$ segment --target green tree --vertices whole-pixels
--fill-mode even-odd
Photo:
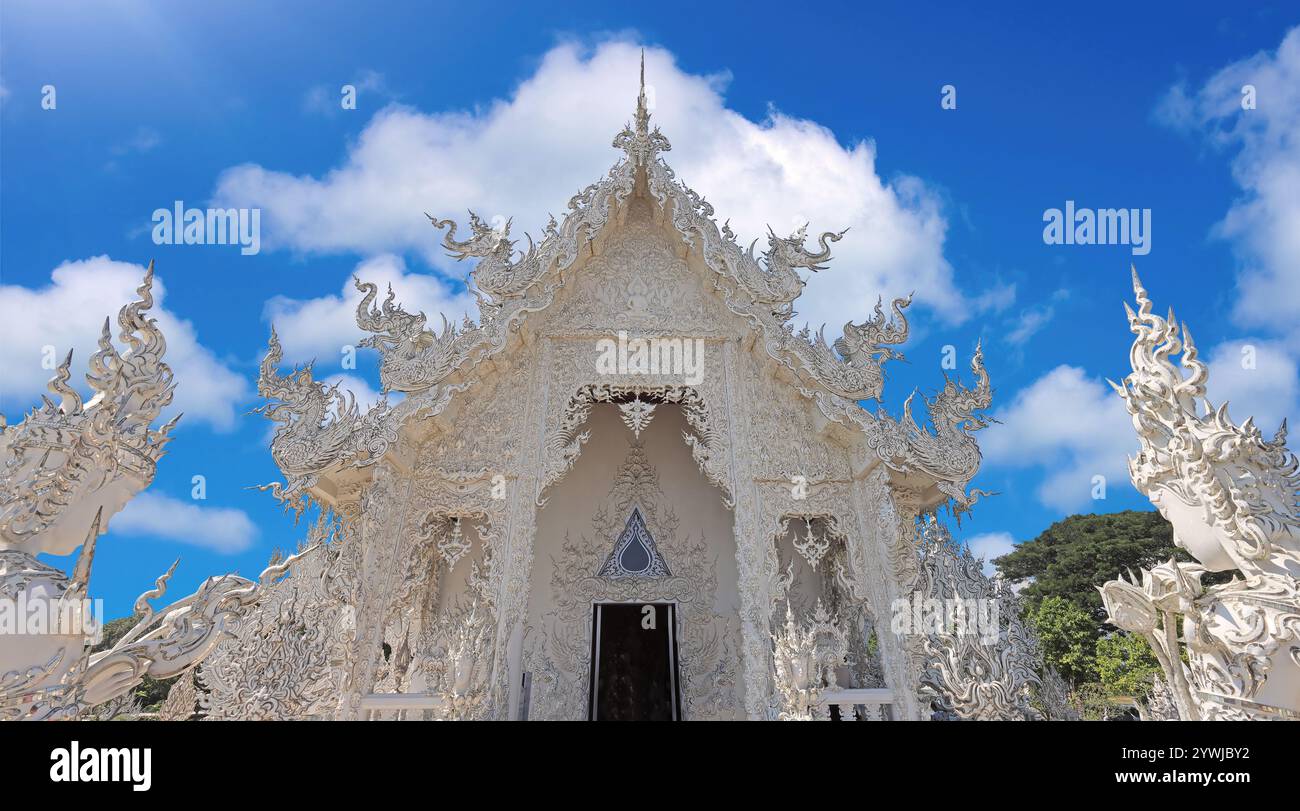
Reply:
[[[1108,695],[1121,695],[1145,698],[1151,689],[1154,676],[1161,673],[1160,665],[1146,640],[1137,635],[1125,632],[1117,632],[1103,637],[1096,642],[1096,665],[1100,682]]]
[[[1054,668],[1068,681],[1076,685],[1097,680],[1095,623],[1089,613],[1074,603],[1060,596],[1049,596],[1041,601],[1037,606],[1025,609],[1036,631],[1045,664]]]
[[[1085,610],[1092,619],[1094,630],[1092,647],[1110,628],[1105,623],[1106,615],[1097,587],[1131,569],[1147,568],[1174,558],[1185,561],[1191,558],[1173,544],[1171,526],[1158,512],[1126,511],[1121,513],[1076,515],[1053,524],[1035,538],[1018,545],[1014,551],[992,561],[1009,581],[1032,579],[1021,595],[1028,607],[1035,608],[1047,597],[1060,597]]]

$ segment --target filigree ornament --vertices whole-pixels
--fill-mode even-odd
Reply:
[[[1130,356],[1132,373],[1114,387],[1124,400],[1140,442],[1140,451],[1129,463],[1132,481],[1172,524],[1175,542],[1194,556],[1196,563],[1167,563],[1106,583],[1100,590],[1112,624],[1145,637],[1162,665],[1168,697],[1178,717],[1187,720],[1300,718],[1300,539],[1300,464],[1285,444],[1285,421],[1272,440],[1265,440],[1250,418],[1238,427],[1228,415],[1228,403],[1213,408],[1206,396],[1207,367],[1200,359],[1186,326],[1179,327],[1172,310],[1166,319],[1154,314],[1151,300],[1134,271],[1132,280],[1139,310],[1126,309],[1134,340]],[[1242,577],[1208,588],[1200,583],[1204,571],[1239,571]]]
[[[129,348],[120,353],[112,341],[109,318],[104,321],[97,351],[90,357],[85,380],[96,394],[86,403],[70,385],[72,352],[57,368],[47,387],[55,399],[44,397],[42,407],[32,409],[18,425],[9,427],[0,416],[0,454],[5,458],[0,471],[0,548],[66,556],[81,543],[88,525],[101,509],[105,522],[151,482],[179,416],[154,429],[153,423],[172,399],[175,386],[171,370],[163,360],[167,344],[154,319],[145,314],[153,305],[154,266],[151,261],[137,292],[138,299],[122,307],[118,312],[119,340]]]
[[[454,515],[429,514],[419,532],[417,537],[424,541],[432,540],[434,549],[450,570],[454,566],[472,550],[472,543],[465,536],[464,529],[465,517]],[[484,535],[484,529],[480,526],[475,526],[482,539]]]
[[[823,558],[830,549],[832,542],[836,536],[833,528],[834,518],[819,517],[817,521],[820,528],[820,532],[814,530],[814,516],[796,517],[792,516],[784,519],[781,526],[781,535],[793,535],[793,547],[807,561],[815,572]],[[792,530],[793,521],[801,521],[803,526],[802,531]]]
[[[301,556],[267,567],[255,583],[234,575],[207,578],[196,592],[158,610],[150,602],[163,596],[176,564],[156,580],[155,587],[137,597],[133,612],[141,619],[107,650],[92,653],[85,632],[40,635],[38,642],[58,649],[52,658],[31,668],[0,671],[0,720],[76,720],[93,707],[120,698],[138,685],[145,676],[163,680],[187,672],[201,663],[225,637],[229,628],[251,612],[275,581],[285,574]],[[83,599],[101,519],[97,514],[71,580],[31,559],[18,574],[24,584],[33,584],[32,571],[40,572],[40,592],[47,595],[53,592],[69,600]],[[0,559],[0,582],[8,592],[15,584],[11,567],[16,557],[26,553],[4,552]],[[31,654],[33,648],[20,637],[9,641],[5,654]]]
[[[779,720],[790,721],[826,719],[821,710],[822,690],[838,688],[836,669],[846,664],[848,653],[847,635],[818,598],[809,622],[797,625],[788,602],[785,623],[773,636],[773,657],[776,683],[780,704]]]
[[[312,363],[283,376],[276,370],[284,352],[273,327],[266,355],[261,363],[258,384],[259,395],[272,401],[253,410],[278,424],[271,442],[271,453],[287,480],[288,487],[275,483],[264,486],[287,508],[299,515],[306,509],[306,492],[318,482],[322,473],[332,467],[360,467],[376,463],[396,440],[397,428],[388,418],[390,409],[384,398],[363,415],[351,392],[339,389],[338,384],[328,387],[313,378]]]
[[[255,611],[241,620],[229,631],[229,637],[197,670],[199,713],[208,720],[295,720],[333,716],[342,684],[341,663],[347,659],[346,648],[350,642],[351,620],[347,608],[352,576],[339,521],[322,514],[301,547],[312,554],[302,556],[288,577],[275,584]]]
[[[498,613],[493,596],[499,587],[490,551],[486,551],[481,559],[473,563],[464,596],[440,612],[419,639],[417,656],[410,669],[413,674],[408,692],[431,693],[442,700],[433,715],[440,720],[482,720],[490,710],[490,677],[494,659],[494,640]]]
[[[615,403],[621,405],[639,401],[656,406],[666,403],[679,404],[692,431],[683,431],[683,437],[702,473],[723,492],[723,502],[732,507],[727,471],[720,465],[725,461],[719,451],[725,447],[725,437],[699,391],[692,386],[667,386],[650,388],[637,385],[592,384],[580,387],[545,438],[546,450],[540,489],[544,490],[562,478],[576,461],[591,433],[582,429],[596,403]],[[620,409],[620,416],[639,440],[639,432],[630,421],[628,415]],[[647,411],[643,416],[640,431],[648,426],[650,417]],[[545,505],[545,499],[539,494],[536,502],[539,507]]]
[[[451,531],[438,540],[437,549],[440,555],[449,567],[454,567],[457,561],[470,551],[471,545],[464,539],[459,518],[450,519]]]
[[[991,579],[983,574],[981,561],[971,555],[968,547],[956,544],[945,526],[929,515],[924,521],[916,550],[920,563],[916,595],[924,602],[933,600],[942,605],[972,606],[988,621],[997,622],[997,628],[960,627],[914,631],[922,658],[921,692],[941,715],[972,720],[1039,720],[1042,714],[1029,703],[1035,689],[1041,686],[1041,657],[1036,638],[1022,620],[1019,598],[1000,576]],[[973,619],[967,608],[966,620]]]
[[[656,404],[638,398],[617,405],[618,406],[622,420],[633,432],[635,438],[639,439],[641,433],[650,423]]]

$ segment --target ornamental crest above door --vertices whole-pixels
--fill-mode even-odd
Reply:
[[[645,522],[640,507],[634,505],[623,530],[617,539],[613,549],[599,570],[596,576],[611,579],[672,577],[671,572],[659,551],[654,539]]]

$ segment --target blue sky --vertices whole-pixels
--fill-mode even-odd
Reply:
[[[1136,446],[1120,404],[1102,382],[1127,372],[1129,263],[1135,263],[1159,306],[1175,306],[1213,363],[1210,394],[1268,427],[1297,410],[1300,329],[1300,11],[1292,4],[1180,4],[1175,11],[1104,2],[1050,14],[1034,3],[994,11],[926,4],[772,6],[681,3],[448,6],[400,3],[359,10],[337,2],[249,4],[6,2],[0,16],[0,409],[14,423],[43,390],[39,347],[86,346],[103,318],[123,304],[144,264],[155,258],[182,422],[154,484],[100,543],[91,589],[116,617],[179,555],[176,597],[213,572],[257,573],[274,547],[291,548],[302,533],[268,495],[247,488],[279,478],[267,451],[268,423],[254,415],[256,368],[274,318],[292,360],[316,359],[321,376],[340,375],[365,400],[377,386],[373,358],[363,352],[356,371],[341,369],[339,347],[358,338],[343,291],[352,271],[393,283],[409,309],[464,311],[463,272],[440,254],[422,212],[461,218],[467,206],[533,231],[617,158],[607,144],[634,107],[636,53],[645,45],[656,118],[675,145],[668,162],[747,238],[809,218],[816,229],[851,228],[829,269],[812,278],[799,317],[837,325],[868,314],[877,294],[917,293],[907,364],[889,364],[884,407],[897,414],[908,391],[941,387],[943,347],[955,347],[961,372],[982,339],[1001,424],[981,433],[987,462],[975,486],[1002,494],[980,503],[962,531],[979,552],[999,552],[1070,513],[1150,507],[1127,483],[1122,456]],[[261,207],[262,251],[243,257],[237,247],[154,245],[151,213],[179,201]],[[1042,215],[1070,199],[1080,207],[1151,209],[1151,253],[1135,257],[1127,245],[1045,245]],[[357,110],[339,109],[341,85],[357,87]],[[1256,109],[1241,109],[1241,85],[1256,85]],[[1106,499],[1091,499],[1092,475],[1107,476]],[[957,109],[940,108],[942,86],[955,86]],[[42,86],[55,86],[57,109],[41,109]],[[206,500],[191,499],[193,475],[206,477]],[[1241,368],[1241,345],[1255,347],[1256,368]]]

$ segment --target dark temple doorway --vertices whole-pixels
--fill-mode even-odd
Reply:
[[[668,721],[680,719],[680,703],[677,666],[676,605],[672,603],[597,603],[593,605],[592,662],[589,719],[601,721]]]

